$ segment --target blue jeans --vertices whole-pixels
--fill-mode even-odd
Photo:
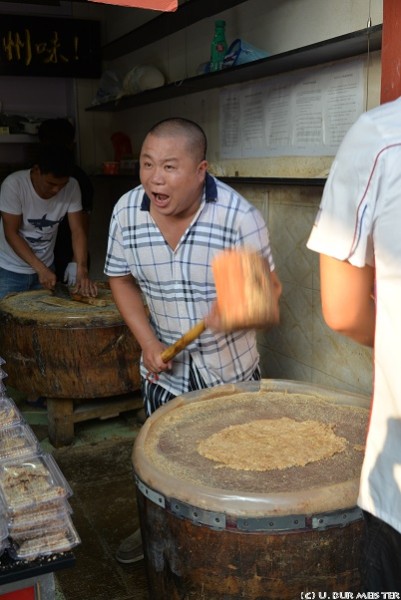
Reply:
[[[9,271],[0,267],[0,299],[12,292],[19,292],[42,289],[42,286],[39,282],[38,274],[25,274]]]
[[[389,525],[369,513],[364,512],[366,528],[363,543],[360,568],[363,592],[401,592],[401,534]]]

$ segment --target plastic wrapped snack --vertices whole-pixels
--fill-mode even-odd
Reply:
[[[42,537],[51,533],[60,532],[64,534],[69,531],[74,527],[72,522],[71,517],[68,513],[64,513],[53,520],[51,520],[39,526],[31,526],[27,528],[21,528],[9,530],[9,535],[13,542],[19,543],[19,544],[25,541]]]
[[[1,365],[5,364],[5,360],[1,357],[0,358],[0,397],[3,396],[7,395],[7,392],[6,387],[3,381],[3,379],[7,377],[7,373],[1,368]]]
[[[51,528],[57,523],[63,522],[66,517],[72,515],[72,509],[69,503],[66,499],[62,498],[51,502],[43,503],[29,509],[18,510],[14,512],[8,512],[7,519],[8,528],[11,536],[16,535],[20,532],[32,529]]]
[[[66,498],[72,495],[72,491],[66,480],[62,474],[52,456],[47,454],[29,456],[19,460],[3,461],[0,465],[0,491],[5,505],[8,510],[14,511],[18,509],[29,508],[39,504],[62,498]]]
[[[13,425],[0,428],[0,461],[18,458],[38,453],[40,449],[37,439],[30,427],[25,423],[21,422]]]
[[[0,557],[7,546],[8,548],[8,529],[6,520],[2,511],[2,507],[0,507]]]
[[[7,396],[1,395],[0,398],[0,430],[1,428],[16,424],[22,421],[22,417],[15,403],[12,399]]]
[[[81,540],[69,517],[65,517],[65,519],[61,522],[59,527],[30,530],[23,532],[19,532],[18,535],[11,538],[9,552],[10,556],[15,559],[21,559],[30,561],[36,559],[40,556],[44,556],[68,551],[79,544]]]
[[[9,544],[9,542],[8,537],[4,537],[6,538],[0,539],[0,555],[1,557],[3,553],[6,548],[8,548]]]

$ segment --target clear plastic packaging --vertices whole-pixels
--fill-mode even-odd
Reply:
[[[22,416],[15,403],[12,399],[5,395],[1,395],[0,398],[0,429],[4,427],[16,424],[22,421]]]
[[[7,389],[4,383],[3,384],[3,379],[7,377],[8,375],[1,367],[1,365],[5,364],[5,360],[0,357],[0,397],[7,396]]]
[[[6,519],[5,519],[0,506],[0,556],[1,556],[5,549],[6,548],[7,548],[9,544],[8,537],[8,529]]]
[[[73,511],[71,506],[66,499],[62,498],[61,499],[46,503],[42,503],[29,509],[18,510],[13,512],[9,511],[6,518],[10,534],[11,535],[15,532],[27,530],[33,528],[44,528],[48,524],[58,521],[62,522],[66,515],[71,515]]]
[[[0,465],[0,494],[3,498],[3,502],[8,511],[33,507],[39,504],[62,498],[66,498],[72,496],[72,491],[69,485],[52,456],[47,454],[33,455],[19,460],[3,461]]]
[[[2,521],[8,513],[7,508],[4,502],[4,499],[0,493],[0,521]]]
[[[2,513],[0,511],[0,541],[8,537],[8,530],[7,523]]]
[[[39,444],[36,437],[30,427],[25,423],[21,422],[10,426],[0,428],[0,461],[7,460],[27,456],[38,453],[40,450]]]
[[[9,531],[9,535],[12,541],[19,544],[24,541],[44,537],[49,534],[59,532],[64,533],[74,528],[70,515],[65,512],[62,516],[39,526],[34,525],[30,527],[24,528],[13,529]]]
[[[10,545],[8,551],[11,557],[15,559],[21,559],[29,561],[37,559],[39,556],[43,556],[65,552],[70,550],[81,542],[80,538],[70,519],[64,523],[59,529],[30,531],[18,534],[18,539],[11,538]]]
[[[4,537],[6,538],[0,539],[0,556],[1,556],[6,548],[8,548],[9,544],[9,542],[8,537]]]

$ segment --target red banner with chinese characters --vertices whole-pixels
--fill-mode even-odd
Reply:
[[[178,6],[178,0],[90,0],[88,1],[100,3],[116,5],[135,8],[140,8],[152,10],[156,10],[166,12],[172,12],[177,10]]]

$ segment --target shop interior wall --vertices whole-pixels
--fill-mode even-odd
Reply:
[[[238,37],[274,55],[366,28],[369,18],[374,26],[382,22],[382,0],[290,0],[248,0],[229,10],[194,24],[189,27],[117,59],[103,63],[104,70],[112,71],[122,81],[132,68],[139,65],[154,65],[163,73],[167,82],[179,82],[184,79],[196,75],[199,65],[209,60],[210,42],[213,34],[215,18],[223,18],[226,22],[226,36],[229,43]],[[130,136],[135,155],[139,153],[141,142],[148,129],[155,121],[178,111],[195,119],[205,128],[209,143],[209,159],[212,163],[219,162],[219,116],[218,89],[187,96],[167,102],[151,104],[147,106],[114,113],[111,121],[106,117],[110,113],[84,112],[95,96],[97,89],[97,81],[79,80],[77,84],[77,103],[81,137],[80,143],[83,165],[92,170],[98,169],[103,161],[111,158],[113,154],[110,136],[113,131],[122,130]],[[112,13],[103,13],[106,18],[102,23],[104,40],[108,42],[136,27],[138,19],[144,20],[155,16],[151,11],[112,7]],[[224,165],[226,172],[239,170],[242,175],[253,175],[260,171],[277,173],[277,169],[288,172],[288,160],[265,159],[238,164]],[[330,158],[321,157],[312,161],[294,158],[290,162],[292,168],[297,172],[318,173],[322,165],[330,164]],[[375,84],[371,82],[366,100],[367,108],[378,103],[378,97]],[[92,16],[93,9],[85,4],[75,3],[74,10],[78,16]]]
[[[261,332],[259,336],[263,376],[296,379],[370,393],[371,387],[371,351],[330,332],[323,322],[320,307],[317,257],[307,250],[305,245],[319,205],[322,189],[314,186],[289,187],[244,185],[235,187],[261,210],[269,225],[278,273],[283,282],[282,321],[281,326],[268,333]],[[136,156],[147,129],[157,120],[178,114],[198,121],[205,129],[209,142],[209,160],[214,164],[221,164],[219,153],[219,89],[116,113],[85,111],[95,96],[99,82],[95,80],[74,80],[74,107],[81,165],[92,175],[96,191],[90,242],[93,276],[102,278],[108,224],[113,204],[132,184],[128,177],[109,180],[99,176],[101,162],[114,158],[110,136],[115,131],[123,131],[129,135]],[[275,54],[364,28],[370,16],[373,26],[382,20],[381,0],[281,0],[249,0],[219,16],[227,21],[227,41],[240,37]],[[176,81],[194,75],[200,63],[207,61],[214,22],[213,17],[146,47],[141,50],[103,65],[122,77],[136,64],[154,64],[165,74],[167,81]],[[238,170],[241,175],[282,176],[313,176],[330,167],[333,156],[323,157],[286,157],[229,162],[222,165],[228,175]],[[136,27],[139,21],[154,17],[154,12],[112,7],[104,8],[92,3],[74,3],[72,9],[74,17],[101,18],[103,40],[108,41]],[[366,108],[379,103],[380,54],[368,57],[366,73]]]
[[[322,188],[314,186],[278,186],[243,184],[234,186],[262,211],[269,227],[278,273],[283,283],[281,326],[270,332],[260,332],[258,336],[264,377],[298,380],[370,394],[372,351],[330,331],[323,321],[321,312],[318,257],[305,247],[321,198]],[[288,1],[250,0],[219,16],[227,21],[227,41],[240,37],[275,54],[364,28],[370,18],[375,25],[382,22],[381,1],[349,0],[294,0]],[[274,176],[311,177],[328,170],[334,157],[285,157],[222,162],[219,155],[219,90],[209,91],[113,114],[112,129],[126,132],[130,137],[135,153],[139,153],[141,142],[148,128],[159,119],[179,115],[197,120],[206,131],[209,142],[209,161],[231,175],[237,172],[243,176]],[[210,19],[125,57],[104,65],[122,78],[135,65],[152,64],[162,70],[169,82],[195,75],[198,65],[207,60],[214,19]],[[380,96],[380,52],[365,58],[366,109],[378,105]],[[105,114],[85,113],[88,140],[104,124]],[[93,165],[95,169],[102,160],[112,158],[112,149],[106,137],[102,137]],[[87,105],[95,90],[81,88],[80,107]],[[118,25],[115,20],[110,38],[129,30],[128,23]],[[110,211],[115,198],[107,200]],[[91,163],[90,148],[87,161]]]

